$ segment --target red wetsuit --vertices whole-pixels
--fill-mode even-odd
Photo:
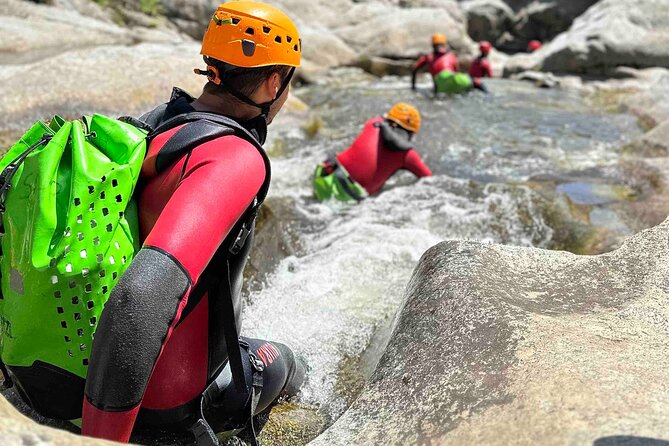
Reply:
[[[471,65],[469,70],[469,74],[472,78],[493,77],[492,71],[492,67],[489,59],[482,57],[478,57]]]
[[[161,173],[156,173],[156,155],[179,127],[156,136],[151,142],[142,171],[141,191],[139,195],[140,227],[143,246],[112,292],[101,317],[95,337],[86,385],[81,433],[127,443],[137,419],[140,425],[166,425],[183,422],[198,409],[199,396],[228,360],[217,311],[219,297],[206,279],[223,275],[233,276],[229,287],[238,318],[241,307],[239,296],[241,276],[253,235],[238,255],[222,261],[239,231],[242,220],[268,175],[263,156],[253,144],[234,135],[221,137],[203,144],[184,155]],[[250,344],[270,372],[265,381],[273,381],[279,389],[269,393],[258,406],[267,407],[285,384],[289,366],[282,364],[277,376],[273,376],[269,366],[285,354],[293,356],[280,345],[251,340]],[[189,108],[188,100],[181,98],[180,108]]]
[[[401,169],[407,169],[418,177],[432,176],[431,170],[425,165],[420,156],[414,149],[404,150],[392,150],[386,147],[380,135],[380,129],[377,125],[385,121],[382,117],[377,117],[368,121],[365,125],[362,132],[348,149],[340,153],[336,157],[339,162],[347,171],[352,178],[365,188],[370,195],[379,192],[387,180],[396,172]]]
[[[427,65],[430,73],[433,77],[445,70],[448,70],[452,72],[456,72],[460,71],[460,65],[456,54],[451,51],[446,52],[434,53],[421,56],[414,65],[414,72]]]

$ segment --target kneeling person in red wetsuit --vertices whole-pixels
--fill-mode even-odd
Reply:
[[[399,103],[394,105],[385,117],[376,117],[366,122],[362,132],[348,149],[329,159],[317,167],[314,177],[314,190],[316,198],[322,201],[333,198],[343,201],[360,201],[366,196],[378,193],[390,177],[400,169],[408,170],[418,177],[432,176],[431,172],[413,147],[412,137],[420,131],[421,119],[418,110],[409,104]]]
[[[255,213],[270,184],[269,160],[261,147],[266,135],[266,128],[284,104],[295,68],[300,65],[301,43],[297,29],[285,14],[267,4],[243,1],[222,4],[214,14],[204,38],[202,49],[207,70],[195,71],[209,78],[202,95],[196,99],[176,88],[169,102],[139,119],[155,129],[142,170],[138,199],[142,248],[110,294],[95,334],[85,388],[82,434],[124,442],[137,430],[169,430],[195,436],[200,444],[218,444],[213,432],[235,431],[246,427],[251,416],[266,410],[281,395],[296,393],[304,378],[304,366],[287,346],[274,342],[236,337],[241,313],[240,291],[243,271],[252,241]],[[231,131],[222,136],[217,121],[231,121]],[[184,154],[183,144],[195,140],[199,142]],[[233,325],[231,338],[224,332]]]
[[[480,56],[475,59],[470,66],[469,73],[472,78],[493,77],[492,66],[488,57],[489,54],[492,48],[492,44],[487,41],[481,41],[479,44]]]

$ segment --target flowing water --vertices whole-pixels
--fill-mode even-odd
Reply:
[[[312,139],[298,128],[281,127],[268,144],[274,154],[271,198],[289,200],[298,216],[294,222],[302,250],[297,254],[284,258],[260,288],[247,293],[243,333],[287,343],[306,359],[311,368],[301,401],[319,408],[330,420],[336,419],[354,398],[380,356],[412,270],[425,250],[444,239],[468,239],[525,246],[548,247],[554,231],[541,212],[539,195],[525,183],[540,176],[571,178],[575,172],[588,172],[586,180],[560,182],[559,191],[591,205],[593,215],[600,215],[606,202],[621,200],[603,174],[621,158],[620,146],[641,132],[632,116],[594,110],[578,90],[540,90],[527,83],[494,80],[489,83],[492,93],[432,100],[427,84],[420,93],[410,92],[407,79],[389,78],[331,86],[312,85],[295,91],[323,121],[323,126]],[[424,124],[415,144],[435,176],[415,182],[409,173],[398,174],[380,195],[353,206],[312,200],[311,177],[315,165],[329,153],[344,150],[368,118],[384,113],[396,101],[411,102],[421,110]],[[629,228],[616,224],[622,238]],[[601,225],[611,220],[604,216]]]
[[[267,146],[272,156],[273,178],[268,206],[280,201],[290,210],[291,232],[297,239],[295,254],[281,259],[274,270],[254,286],[247,287],[243,334],[287,343],[308,362],[311,371],[298,403],[316,408],[328,425],[341,415],[362,388],[381,355],[391,332],[393,319],[401,306],[404,288],[419,258],[430,246],[447,239],[467,239],[524,246],[551,247],[557,231],[546,217],[547,200],[533,186],[540,178],[548,178],[554,197],[569,196],[569,202],[588,207],[589,225],[607,227],[621,240],[632,231],[608,206],[626,200],[626,186],[615,175],[622,154],[621,145],[642,133],[632,116],[595,110],[578,90],[540,90],[527,83],[498,80],[489,81],[492,94],[431,99],[429,84],[416,93],[408,90],[408,79],[388,78],[374,81],[354,71],[340,70],[327,83],[298,88],[295,93],[309,105],[313,123],[309,132],[290,120],[273,127]],[[329,154],[346,149],[367,119],[383,113],[396,101],[413,102],[423,113],[423,129],[414,142],[435,176],[417,181],[408,172],[394,176],[382,193],[359,204],[319,203],[312,198],[311,176],[316,165]]]

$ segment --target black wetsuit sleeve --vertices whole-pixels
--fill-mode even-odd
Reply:
[[[189,276],[173,257],[164,252],[148,247],[140,251],[114,288],[101,316],[95,335],[86,387],[86,397],[98,409],[110,411],[124,411],[137,406],[141,401],[147,384],[165,339],[177,314],[180,303],[191,285]],[[114,388],[121,392],[112,392]]]

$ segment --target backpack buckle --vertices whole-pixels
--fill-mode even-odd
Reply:
[[[244,222],[240,231],[231,247],[230,246],[229,252],[234,255],[238,254],[244,246],[249,235],[251,231]]]

